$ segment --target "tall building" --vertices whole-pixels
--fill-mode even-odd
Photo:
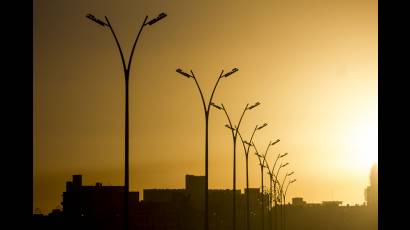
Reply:
[[[186,175],[185,180],[185,187],[187,195],[190,197],[191,205],[196,209],[200,211],[204,211],[204,198],[205,180],[205,176]]]
[[[374,164],[371,169],[370,176],[370,186],[368,186],[365,190],[365,199],[368,206],[377,206],[378,202],[378,168],[377,164]]]

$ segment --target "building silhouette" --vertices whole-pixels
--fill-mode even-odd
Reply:
[[[308,203],[300,197],[292,198],[292,204],[285,205],[286,225],[286,230],[319,230],[323,229],[341,230],[351,229],[360,230],[377,230],[378,226],[377,217],[370,207],[364,205],[342,206],[342,201],[323,201],[320,203]]]
[[[82,175],[73,175],[72,181],[66,182],[66,190],[63,194],[62,210],[56,209],[48,215],[43,215],[36,213],[33,217],[35,229],[91,229],[108,230],[121,229],[123,224],[123,204],[124,186],[105,186],[100,183],[90,186],[82,185]],[[190,230],[203,229],[203,197],[205,176],[185,175],[185,188],[175,189],[160,189],[156,188],[143,190],[144,199],[140,201],[138,192],[130,192],[129,209],[129,229],[148,230]],[[324,229],[340,230],[344,229],[361,230],[370,230],[377,229],[377,216],[373,210],[371,201],[366,205],[342,206],[342,201],[324,201],[320,203],[308,203],[301,197],[293,197],[291,203],[280,205],[277,214],[278,219],[277,226],[280,227],[282,216],[287,230]],[[229,189],[209,189],[209,225],[211,230],[223,230],[232,228],[233,191]],[[246,194],[249,194],[251,230],[260,230],[262,217],[260,188],[251,188],[243,190],[236,190],[236,212],[237,230],[246,230]],[[268,211],[268,193],[263,195],[265,202],[263,213],[265,229],[273,219],[269,219],[271,215]],[[374,175],[376,170],[372,170],[370,187],[375,186]]]
[[[306,204],[306,202],[302,199],[304,198],[298,197],[294,197],[296,198],[292,198],[292,205],[295,206],[305,206]]]
[[[63,207],[63,215],[68,216],[106,217],[113,216],[121,216],[123,211],[124,190],[124,186],[103,186],[102,183],[96,183],[95,186],[86,186],[82,185],[82,175],[72,175],[72,181],[66,182],[66,190],[63,194],[63,200],[61,203]],[[138,204],[139,200],[139,192],[129,192],[129,200],[130,206],[134,206]]]
[[[205,180],[205,176],[204,176],[185,175],[185,189],[188,196],[190,196],[190,204],[196,209],[203,212],[204,210],[204,198]]]
[[[365,190],[365,198],[367,205],[374,207],[377,207],[378,203],[378,168],[377,164],[374,164],[371,169],[370,176],[370,184]]]

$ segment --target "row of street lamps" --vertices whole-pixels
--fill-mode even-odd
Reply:
[[[268,193],[269,197],[268,214],[269,212],[269,229],[278,229],[278,224],[279,222],[277,217],[278,215],[278,201],[281,206],[281,228],[285,228],[284,222],[285,220],[285,211],[284,209],[286,205],[285,199],[287,190],[290,184],[295,182],[295,179],[288,182],[284,193],[283,188],[287,177],[293,175],[294,171],[286,174],[281,184],[279,181],[279,174],[281,169],[289,165],[289,162],[281,163],[275,174],[276,165],[279,159],[284,157],[288,155],[288,153],[280,154],[277,155],[272,167],[270,169],[267,157],[269,147],[279,142],[281,140],[277,139],[276,141],[270,141],[263,155],[259,153],[254,143],[252,143],[259,161],[259,165],[261,169],[261,205],[262,225],[261,229],[264,230],[264,209],[265,211],[264,202],[263,170],[265,167],[268,171],[270,185]]]
[[[269,209],[272,210],[272,198],[275,204],[275,211],[277,206],[277,201],[285,200],[286,194],[289,184],[295,182],[295,180],[289,181],[284,192],[282,190],[286,177],[294,173],[287,174],[281,184],[277,179],[280,169],[288,164],[281,164],[276,174],[273,174],[277,160],[287,155],[287,153],[278,156],[271,171],[266,158],[269,147],[279,142],[279,139],[269,143],[264,155],[259,154],[253,141],[254,134],[259,130],[267,126],[267,124],[260,125],[256,125],[248,142],[244,140],[239,130],[240,125],[246,111],[250,110],[261,104],[258,102],[250,106],[247,104],[244,109],[238,123],[234,126],[231,120],[224,104],[218,105],[212,102],[215,91],[221,79],[229,76],[240,70],[234,67],[230,72],[226,73],[222,70],[215,84],[210,98],[207,104],[205,101],[204,95],[192,69],[189,74],[181,69],[177,69],[176,72],[187,78],[193,78],[201,97],[205,118],[205,180],[204,193],[205,197],[204,202],[204,230],[209,230],[208,213],[208,134],[209,117],[211,106],[223,111],[227,118],[229,124],[225,126],[231,130],[233,142],[233,230],[236,230],[236,199],[235,195],[236,187],[236,141],[239,134],[244,149],[246,160],[246,187],[248,192],[246,197],[247,209],[247,220],[246,225],[248,230],[250,229],[249,192],[248,165],[248,159],[251,146],[254,148],[258,157],[261,170],[261,189],[262,221],[262,229],[264,229],[263,169],[267,167],[270,181]],[[129,99],[129,78],[132,59],[137,42],[145,26],[151,26],[167,16],[165,13],[161,13],[155,18],[147,22],[149,16],[146,16],[139,30],[136,38],[133,44],[131,52],[129,57],[128,64],[126,64],[122,49],[109,19],[105,16],[105,21],[97,18],[91,14],[87,14],[86,17],[103,27],[109,28],[115,40],[121,58],[125,81],[125,165],[124,188],[124,202],[123,229],[128,230],[129,220],[128,202],[129,188]],[[277,183],[280,187],[279,191],[275,190]],[[274,189],[274,196],[272,196],[272,182]],[[276,196],[278,191],[281,196]],[[277,222],[275,214],[275,223]]]
[[[267,122],[262,125],[256,125],[252,133],[249,141],[245,141],[239,130],[241,123],[246,112],[260,105],[259,101],[249,107],[248,103],[243,110],[240,118],[237,124],[234,125],[224,104],[217,104],[212,101],[213,96],[220,79],[228,76],[238,71],[237,67],[223,76],[223,71],[222,71],[213,89],[210,100],[206,106],[202,91],[192,70],[188,73],[179,68],[176,72],[188,78],[193,78],[199,91],[203,104],[205,115],[205,171],[205,201],[204,229],[209,230],[208,215],[208,128],[210,107],[212,106],[217,109],[223,111],[229,124],[225,125],[231,132],[233,143],[233,187],[232,191],[233,195],[233,207],[232,205],[233,218],[232,229],[236,230],[236,148],[236,141],[238,136],[240,137],[245,154],[246,170],[246,187],[247,191],[246,196],[246,226],[247,230],[250,230],[249,189],[248,164],[250,149],[252,147],[254,148],[258,157],[261,170],[261,228],[264,230],[264,209],[265,211],[263,193],[263,169],[267,167],[270,178],[269,209],[270,217],[270,227],[272,230],[274,226],[272,223],[272,200],[274,201],[275,213],[275,229],[277,229],[277,210],[278,202],[284,201],[289,184],[295,182],[296,180],[289,181],[285,192],[283,192],[283,186],[287,177],[292,175],[295,172],[287,173],[281,184],[277,179],[279,175],[280,169],[288,165],[289,163],[281,164],[276,173],[274,173],[275,167],[278,159],[286,156],[288,153],[278,155],[272,168],[270,169],[266,158],[269,148],[279,142],[281,140],[270,141],[264,154],[260,155],[253,141],[254,134],[259,130],[267,126]],[[281,222],[284,222],[284,211],[282,211],[285,203],[282,203],[281,213]],[[277,184],[280,189],[277,191]],[[284,227],[284,224],[279,225]],[[272,183],[273,185],[273,192],[272,189]]]
[[[208,203],[208,148],[208,131],[209,117],[211,106],[222,109],[224,109],[214,104],[212,101],[214,94],[219,82],[223,78],[225,78],[238,71],[237,67],[225,74],[223,70],[221,72],[215,84],[210,98],[208,103],[206,104],[201,88],[192,70],[190,72],[191,74],[188,73],[179,68],[176,72],[188,78],[193,78],[200,94],[202,101],[204,111],[205,119],[205,182],[204,191],[205,197],[204,202],[204,230],[209,230],[209,223],[208,214],[209,216],[208,208],[209,210]],[[235,209],[235,201],[234,203],[234,211]],[[234,138],[236,139],[236,133]]]

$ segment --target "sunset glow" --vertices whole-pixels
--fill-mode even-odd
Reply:
[[[222,70],[226,73],[237,67],[237,72],[221,80],[215,93],[213,102],[226,106],[234,123],[238,121],[245,105],[260,102],[258,106],[245,114],[240,130],[248,141],[256,124],[269,124],[255,134],[254,141],[260,151],[264,151],[270,140],[281,140],[269,149],[269,162],[278,154],[290,153],[281,160],[291,162],[279,177],[293,171],[292,179],[298,179],[288,191],[289,201],[293,197],[301,197],[312,203],[330,199],[343,200],[345,204],[361,204],[365,201],[364,192],[369,183],[369,175],[372,164],[378,161],[378,20],[378,4],[376,0],[336,0],[332,1],[302,0],[250,1],[239,0],[219,1],[163,0],[123,1],[69,0],[35,0],[33,4],[33,185],[33,207],[48,212],[58,205],[67,180],[74,174],[84,174],[84,184],[93,184],[98,181],[104,184],[124,185],[124,80],[121,59],[114,40],[108,29],[86,18],[88,12],[103,20],[106,15],[115,27],[125,55],[129,54],[139,27],[145,16],[156,18],[160,12],[166,12],[166,18],[145,29],[136,48],[131,66],[129,86],[129,140],[130,190],[142,192],[143,188],[183,188],[185,174],[204,175],[205,121],[202,102],[194,81],[176,72],[178,68],[194,72],[204,92],[205,102],[210,98],[212,88]],[[209,119],[209,188],[232,189],[233,148],[230,130],[225,127],[227,120],[223,112],[213,107]],[[245,157],[242,145],[237,142],[237,190],[246,188]],[[251,151],[249,158],[249,184],[251,188],[259,188],[261,179],[257,156]]]

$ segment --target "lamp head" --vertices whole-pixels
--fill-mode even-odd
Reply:
[[[178,73],[188,78],[192,78],[194,77],[190,75],[182,70],[182,69],[179,68],[175,71]]]
[[[231,71],[221,76],[221,79],[223,77],[227,77],[236,72],[240,69],[237,68],[233,68]]]
[[[152,25],[159,21],[168,15],[164,14],[166,13],[160,13],[157,17],[151,20],[146,24],[151,25]]]
[[[258,106],[259,104],[260,106],[260,102],[256,102],[256,103],[248,107],[247,109],[250,110]]]
[[[257,129],[259,130],[267,126],[269,124],[265,123],[264,124],[258,127]]]
[[[214,104],[216,103],[211,102],[211,105],[216,108],[220,110],[224,110],[223,109],[221,106]]]
[[[287,153],[285,153],[281,155],[280,158],[284,157],[289,154]]]
[[[280,141],[278,138],[276,141],[275,139],[275,141],[270,144],[273,145],[274,145]]]
[[[104,27],[106,26],[110,26],[109,25],[101,20],[96,18],[95,16],[91,14],[87,14],[86,17],[100,25]]]

